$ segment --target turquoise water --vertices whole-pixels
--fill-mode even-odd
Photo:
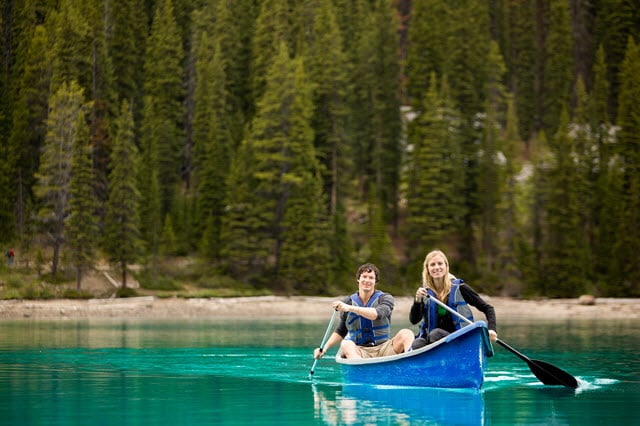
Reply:
[[[579,425],[640,424],[640,357],[640,321],[500,322],[500,338],[532,358],[552,363],[577,377],[581,383],[577,390],[541,385],[519,358],[496,345],[496,355],[490,359],[484,386],[480,391],[344,386],[339,367],[328,357],[317,362],[312,382],[308,377],[312,363],[311,352],[321,341],[328,323],[314,322],[150,321],[0,321],[0,425],[233,425],[256,424],[300,425],[428,424],[467,425]]]

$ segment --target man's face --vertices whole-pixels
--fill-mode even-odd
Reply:
[[[359,290],[366,292],[370,292],[374,291],[376,282],[376,276],[375,272],[371,271],[363,271],[360,276],[358,280]]]

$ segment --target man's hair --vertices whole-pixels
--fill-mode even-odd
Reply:
[[[360,277],[363,272],[374,272],[375,274],[375,282],[377,283],[379,280],[379,271],[377,267],[373,264],[371,263],[367,263],[362,265],[358,268],[356,275],[356,280],[358,281]]]

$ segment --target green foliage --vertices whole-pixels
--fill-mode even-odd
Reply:
[[[68,85],[65,81],[51,99],[49,105],[49,114],[47,122],[47,133],[43,152],[41,157],[39,170],[37,174],[38,182],[33,191],[42,203],[38,215],[41,223],[50,237],[50,242],[54,250],[51,272],[55,276],[57,269],[60,249],[65,239],[65,220],[69,210],[70,187],[72,168],[72,159],[74,147],[80,143],[86,143],[86,129],[84,125],[84,106],[83,91],[74,80]]]
[[[71,167],[72,174],[70,183],[69,217],[67,221],[67,239],[71,250],[72,262],[77,272],[77,291],[81,292],[82,274],[93,266],[96,247],[94,243],[95,236],[99,230],[96,215],[97,205],[94,193],[95,183],[91,168],[91,149],[87,143],[88,137],[88,128],[84,120],[84,114],[79,114],[77,118],[78,136],[74,150]]]
[[[640,268],[636,261],[637,254],[640,250],[640,200],[638,196],[640,188],[640,107],[637,101],[640,94],[640,49],[635,41],[630,37],[628,42],[626,54],[621,66],[619,99],[618,122],[620,128],[617,147],[614,153],[620,157],[620,179],[617,183],[621,184],[619,190],[620,200],[615,204],[620,207],[613,251],[618,272],[612,275],[617,278],[608,290],[617,293],[621,292],[636,295],[640,293]]]
[[[545,127],[549,133],[555,133],[562,108],[569,104],[573,79],[573,71],[574,63],[572,54],[573,50],[572,30],[570,16],[569,3],[558,1],[551,3],[549,14],[549,27],[545,41],[545,57],[542,98],[543,106],[542,119]]]
[[[104,250],[110,262],[119,266],[123,277],[123,284],[126,284],[126,272],[127,264],[131,264],[136,260],[141,250],[139,212],[139,204],[141,199],[135,172],[138,167],[138,155],[134,139],[134,125],[132,113],[129,104],[126,100],[122,102],[120,114],[115,123],[116,130],[111,157],[112,168],[109,177],[109,197],[106,208]]]
[[[463,161],[461,155],[461,142],[459,130],[460,118],[456,110],[452,108],[448,94],[446,80],[439,91],[435,73],[432,73],[429,89],[425,97],[421,112],[413,124],[410,136],[412,148],[408,171],[407,211],[408,215],[405,233],[408,243],[408,258],[412,261],[423,259],[425,254],[436,246],[443,247],[449,235],[455,234],[458,229],[463,212],[463,206],[461,197],[463,185]]]
[[[41,1],[6,2],[1,18],[0,58],[0,234],[4,241],[33,252],[35,272],[65,281],[98,258],[98,245],[125,279],[134,262],[157,277],[170,256],[198,254],[211,270],[174,277],[184,288],[159,291],[190,298],[191,285],[209,273],[227,282],[202,290],[202,296],[273,292],[334,294],[351,285],[357,260],[405,254],[384,272],[416,278],[424,252],[437,246],[445,249],[465,277],[482,279],[484,288],[506,295],[566,295],[585,290],[612,297],[639,294],[640,273],[634,255],[640,249],[639,210],[638,48],[640,4],[626,0],[588,2],[437,0],[390,2],[386,0],[263,0],[205,1],[179,0]],[[62,285],[31,286],[31,278],[23,279],[31,297],[63,296]],[[545,268],[562,274],[562,286],[549,285]],[[45,267],[45,244],[52,244],[51,270]],[[384,284],[403,292],[404,282],[395,278]],[[75,148],[91,149],[90,166]],[[114,160],[115,153],[125,150],[133,160]],[[558,131],[562,108],[567,108],[566,125]],[[23,289],[8,289],[19,298]]]
[[[148,165],[157,175],[160,200],[160,213],[162,218],[169,211],[180,176],[184,139],[182,128],[183,116],[181,106],[184,98],[183,81],[183,65],[184,53],[181,36],[176,22],[172,0],[166,0],[157,3],[149,36],[147,41],[144,66],[145,81],[143,86],[144,96],[143,120],[141,124],[142,131],[143,149],[153,151],[143,154],[152,162]],[[147,174],[141,190],[146,190],[155,185],[152,181],[152,174]]]

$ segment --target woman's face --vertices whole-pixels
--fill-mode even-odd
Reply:
[[[444,277],[447,272],[447,265],[442,255],[436,254],[429,260],[427,265],[429,274],[435,279],[439,279]]]

